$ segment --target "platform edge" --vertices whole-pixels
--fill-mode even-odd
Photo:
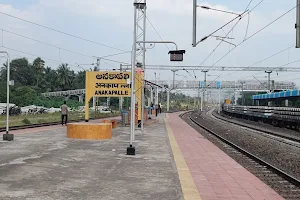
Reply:
[[[174,158],[179,178],[180,181],[183,194],[185,200],[202,200],[202,199],[197,188],[193,179],[190,171],[186,163],[179,146],[177,143],[176,139],[171,128],[170,127],[168,119],[168,115],[170,114],[166,114],[166,116],[164,120],[167,131],[170,144]]]

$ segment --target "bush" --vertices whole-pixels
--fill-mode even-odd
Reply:
[[[47,121],[44,119],[39,119],[38,122],[38,124],[46,123]]]
[[[31,122],[26,118],[25,117],[22,121],[22,123],[27,124],[31,124]]]

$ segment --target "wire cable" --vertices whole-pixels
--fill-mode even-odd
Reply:
[[[222,60],[228,55],[235,49],[240,46],[245,42],[252,38],[259,33],[264,30],[271,25],[289,13],[294,10],[297,6],[296,6],[292,8],[274,20],[262,28],[257,31],[241,42],[237,45],[230,51],[221,57],[218,61],[213,64],[210,68],[214,66]]]
[[[69,52],[75,54],[85,57],[90,58],[95,58],[95,56],[92,56],[85,54],[77,52],[54,45],[51,44],[43,41],[28,37],[28,36],[21,35],[21,34],[10,31],[4,29],[0,29],[4,32],[8,32],[7,33],[15,35],[21,37],[46,45],[51,47],[56,48],[60,51],[61,50]],[[129,64],[127,63],[114,60],[106,59],[106,57],[109,57],[118,55],[127,53],[131,53],[131,51],[127,51],[129,52],[125,52],[114,54],[108,55],[100,57],[99,58],[113,62],[121,64]]]
[[[149,19],[150,18],[146,17],[147,20],[151,26],[154,30],[161,40],[162,41],[164,41],[162,37],[152,23]],[[187,71],[189,70],[184,70],[193,78],[195,78],[196,76],[194,71],[194,73],[195,77],[189,72]],[[169,51],[170,49],[165,42],[164,44]],[[181,65],[180,61],[179,63],[178,61],[179,65]]]
[[[0,47],[3,48],[13,51],[28,55],[29,55],[36,58],[39,57],[45,60],[48,60],[48,62],[51,61],[49,62],[60,64],[65,62],[63,62],[59,61],[52,58],[50,58],[46,57],[31,53],[19,50],[4,46]],[[79,68],[82,68],[77,66],[75,66],[77,65],[68,64],[68,66]],[[20,56],[18,57],[22,57],[24,56]],[[105,70],[107,70],[106,68]]]
[[[245,11],[249,8],[253,0],[250,0],[250,1],[245,9]]]
[[[294,46],[295,45],[292,45],[288,46],[288,47],[284,49],[279,51],[279,52],[276,53],[271,55],[272,56],[268,56],[268,57],[254,63],[248,66],[249,67],[251,67],[257,64],[267,60],[279,54],[288,50]]]
[[[108,48],[116,50],[125,52],[126,51],[115,47],[114,47],[104,44],[94,41],[78,36],[68,33],[52,28],[47,26],[43,25],[27,20],[23,19],[19,17],[14,16],[10,14],[5,13],[0,11],[0,14],[16,19],[38,26],[52,31],[57,32],[61,34],[65,35],[78,39],[91,43],[95,44]]]
[[[206,61],[213,53],[213,51],[216,51],[219,46],[223,43],[222,39],[220,42],[211,52],[201,63],[200,66],[202,66]],[[246,16],[247,15],[243,15],[231,29],[226,35],[225,37],[227,37],[233,29],[237,26],[238,22]],[[253,7],[253,8],[248,11],[248,13],[251,12],[259,6],[264,0],[262,0],[257,4]],[[249,6],[250,6],[251,1],[247,7],[246,7],[245,11],[247,11],[248,7]],[[230,49],[229,53],[231,51]]]

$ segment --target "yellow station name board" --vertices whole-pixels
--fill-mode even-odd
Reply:
[[[89,102],[91,98],[95,96],[100,97],[130,97],[131,91],[130,81],[131,77],[131,73],[129,72],[109,72],[90,71],[86,72],[86,85],[85,108],[85,119],[88,120],[89,118]]]
[[[109,97],[126,97],[130,96],[130,84],[126,81],[130,80],[131,74],[130,72],[86,72],[86,94],[88,98],[90,98],[94,96]]]

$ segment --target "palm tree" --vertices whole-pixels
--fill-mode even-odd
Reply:
[[[99,70],[98,66],[94,66],[93,70],[91,67],[90,70],[91,71],[99,71]]]
[[[45,61],[43,60],[40,57],[36,58],[33,62],[33,66],[37,73],[36,74],[36,84],[37,88],[39,85],[39,81],[41,77],[42,79],[42,75],[44,71],[44,69]]]
[[[72,77],[71,73],[72,73],[68,67],[68,64],[62,64],[58,67],[57,71],[58,75],[58,82],[61,88],[64,90],[65,90],[71,87],[73,77]]]
[[[87,72],[83,71],[79,71],[76,75],[75,81],[76,83],[76,87],[77,89],[81,89],[85,88],[85,73]]]
[[[44,75],[45,87],[44,89],[46,93],[47,92],[54,91],[59,87],[57,81],[58,78],[56,77],[58,76],[56,70],[51,69],[50,67],[46,67],[44,71]]]

